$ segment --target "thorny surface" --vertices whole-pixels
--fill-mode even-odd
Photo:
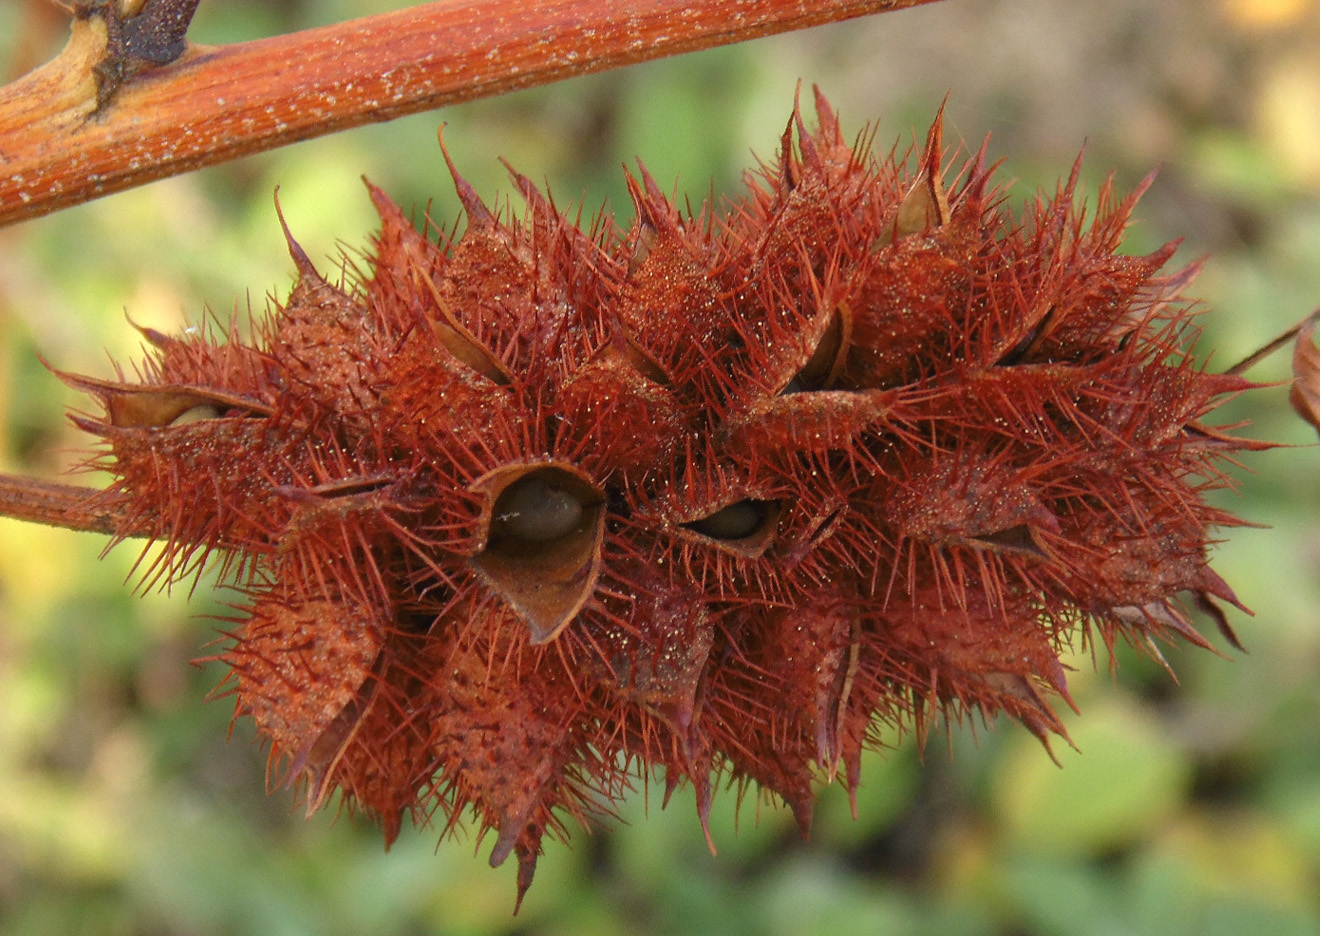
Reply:
[[[1018,217],[1008,213],[982,152],[946,185],[940,121],[915,162],[871,161],[866,134],[855,151],[820,97],[816,134],[795,113],[777,162],[748,177],[748,193],[722,213],[681,214],[645,172],[628,180],[638,220],[625,235],[604,219],[580,231],[521,175],[513,179],[529,205],[523,222],[493,214],[455,172],[469,227],[460,239],[424,240],[379,189],[371,192],[384,226],[358,283],[330,284],[290,239],[300,282],[251,344],[207,333],[182,339],[143,329],[154,350],[136,383],[64,376],[101,403],[105,414],[75,420],[108,444],[97,464],[116,476],[105,500],[165,545],[143,573],[148,584],[189,578],[213,554],[250,602],[250,618],[233,629],[231,692],[272,743],[272,778],[301,783],[313,809],[338,787],[394,839],[408,815],[450,828],[471,807],[497,838],[491,864],[517,854],[520,897],[530,884],[544,834],[609,810],[639,772],[695,788],[703,826],[718,779],[772,790],[811,828],[815,779],[842,776],[855,796],[864,748],[882,745],[882,725],[924,736],[935,719],[1008,712],[1043,740],[1066,733],[1050,699],[1070,700],[1060,655],[1074,645],[1183,639],[1206,648],[1185,610],[1199,606],[1237,643],[1218,601],[1238,601],[1206,559],[1211,531],[1238,521],[1205,502],[1231,452],[1267,446],[1231,436],[1206,418],[1220,402],[1251,387],[1241,376],[1203,372],[1186,350],[1192,330],[1182,291],[1196,271],[1161,273],[1172,247],[1138,258],[1116,254],[1138,193],[1121,200],[1107,184],[1089,221],[1076,205],[1076,175]]]
[[[450,110],[306,145],[295,160],[277,154],[177,180],[6,232],[0,256],[9,470],[55,475],[78,443],[32,350],[78,371],[107,375],[102,347],[123,358],[135,352],[121,310],[172,333],[252,287],[253,302],[288,271],[269,205],[276,184],[297,235],[316,261],[369,227],[355,181],[366,170],[406,207],[437,193],[433,130],[442,118],[460,162],[483,194],[505,188],[490,157],[498,153],[594,210],[611,187],[620,161],[642,152],[659,178],[699,195],[708,174],[727,192],[748,149],[775,134],[795,75],[824,81],[848,118],[883,115],[882,136],[901,135],[951,89],[949,135],[975,141],[993,127],[995,153],[1011,153],[1014,199],[1087,145],[1087,170],[1117,168],[1122,189],[1160,164],[1164,168],[1140,207],[1132,248],[1181,235],[1186,259],[1213,253],[1196,291],[1213,311],[1202,318],[1219,367],[1259,346],[1316,301],[1313,147],[1305,89],[1318,87],[1315,20],[1285,15],[1304,5],[1125,1],[1087,9],[1036,0],[937,5],[875,23],[853,25]],[[797,843],[787,811],[744,806],[736,839],[731,795],[716,797],[717,859],[708,856],[689,827],[690,794],[666,815],[639,793],[622,808],[630,822],[549,850],[523,918],[585,911],[650,932],[675,932],[696,913],[720,928],[772,933],[824,894],[832,911],[859,920],[888,907],[897,933],[957,905],[985,932],[1046,931],[1024,921],[1054,908],[1052,892],[1020,885],[1047,853],[1098,916],[1119,931],[1168,933],[1142,924],[1175,907],[1186,933],[1245,901],[1266,919],[1303,917],[1316,867],[1307,820],[1315,751],[1313,450],[1300,448],[1250,460],[1244,498],[1224,502],[1273,529],[1236,531],[1215,562],[1259,615],[1238,625],[1253,654],[1230,665],[1208,655],[1171,656],[1180,684],[1128,657],[1117,681],[1083,663],[1069,683],[1086,713],[1067,722],[1083,751],[1058,772],[1015,730],[953,734],[951,764],[939,739],[919,771],[912,745],[868,760],[861,822],[850,822],[839,790],[824,794],[811,846]],[[478,904],[476,931],[505,932],[509,874],[488,875],[461,845],[434,852],[432,834],[406,833],[387,859],[393,886],[365,899],[358,881],[375,881],[382,859],[370,827],[322,816],[308,825],[284,796],[264,797],[245,725],[225,744],[222,707],[197,704],[219,674],[186,666],[211,624],[190,616],[214,607],[206,594],[128,600],[121,585],[133,548],[96,564],[99,539],[9,524],[4,562],[6,747],[0,774],[18,811],[0,816],[0,904],[16,933],[42,911],[71,922],[79,912],[113,912],[141,927],[207,933],[288,925],[328,933],[369,911],[385,933],[441,929]],[[234,3],[235,15],[198,23],[201,41],[234,41],[268,35],[270,15],[287,28],[315,25],[319,7]],[[1253,435],[1311,445],[1315,434],[1286,413],[1285,390],[1250,397]],[[46,45],[32,50],[17,37],[39,35],[21,21],[0,40],[14,76],[59,51],[67,25],[56,15]],[[1176,771],[1134,816],[1129,796],[1156,762]],[[140,887],[143,860],[182,870],[177,878]],[[432,216],[450,222],[456,210],[442,191]],[[45,717],[24,719],[35,697]],[[346,886],[321,888],[324,873]]]

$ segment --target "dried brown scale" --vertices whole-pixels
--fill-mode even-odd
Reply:
[[[1214,529],[1238,522],[1203,500],[1232,451],[1264,447],[1202,422],[1220,401],[1251,387],[1239,376],[1206,374],[1192,361],[1184,276],[1159,277],[1169,249],[1138,259],[1114,254],[1136,198],[1119,201],[1107,185],[1089,227],[1075,206],[1077,175],[1014,219],[979,154],[946,189],[939,123],[912,166],[847,145],[828,103],[818,97],[819,132],[794,115],[778,162],[750,177],[747,197],[721,213],[680,214],[644,171],[628,180],[638,219],[626,233],[604,218],[584,233],[519,175],[514,182],[529,204],[522,222],[488,209],[454,172],[470,225],[464,237],[432,242],[374,187],[382,224],[368,273],[340,287],[325,281],[290,237],[299,283],[250,342],[144,333],[154,350],[136,382],[66,378],[104,404],[105,417],[78,419],[108,445],[96,462],[115,474],[104,503],[127,504],[125,533],[145,530],[167,545],[155,575],[176,579],[218,549],[250,596],[251,619],[234,628],[227,689],[272,744],[272,778],[299,779],[313,808],[337,788],[395,838],[405,815],[449,829],[469,818],[495,837],[492,862],[518,856],[520,895],[530,882],[543,836],[607,812],[640,775],[694,785],[703,826],[721,784],[758,785],[785,800],[807,832],[817,779],[842,777],[855,795],[863,749],[909,729],[923,738],[937,718],[1008,712],[1039,737],[1068,736],[1051,700],[1070,702],[1060,654],[1072,644],[1181,637],[1205,647],[1184,606],[1203,607],[1234,641],[1218,601],[1238,601],[1206,559]]]

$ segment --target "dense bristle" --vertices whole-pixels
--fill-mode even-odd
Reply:
[[[115,496],[131,498],[133,525],[166,546],[145,577],[173,582],[215,552],[243,572],[251,619],[233,630],[230,692],[272,744],[272,780],[300,780],[314,809],[336,788],[394,837],[407,816],[451,828],[474,808],[480,831],[494,833],[493,864],[517,856],[522,897],[546,833],[606,812],[635,778],[663,769],[667,792],[692,782],[706,834],[714,778],[757,784],[784,799],[807,832],[816,782],[842,774],[855,794],[863,747],[884,742],[880,726],[926,734],[936,716],[1008,712],[1042,740],[1067,735],[1053,702],[1071,703],[1059,655],[1075,643],[1179,637],[1204,646],[1183,605],[1203,607],[1232,635],[1215,601],[1238,601],[1206,562],[1212,529],[1236,522],[1203,499],[1234,450],[1261,446],[1203,422],[1221,400],[1250,386],[1239,378],[1207,374],[1193,361],[1185,276],[1159,274],[1173,249],[1133,258],[1116,253],[1137,199],[1103,187],[1093,222],[1077,207],[1077,168],[1055,194],[1011,215],[981,152],[958,172],[946,167],[940,120],[911,160],[871,159],[867,134],[850,147],[830,106],[818,95],[816,134],[795,111],[777,160],[749,176],[747,194],[722,214],[681,212],[643,169],[627,180],[637,219],[626,232],[604,218],[585,233],[522,175],[512,177],[528,208],[521,222],[489,210],[450,164],[469,222],[464,236],[431,241],[376,187],[369,190],[383,221],[369,269],[354,285],[332,286],[288,237],[299,283],[250,342],[145,334],[154,349],[137,383],[66,378],[104,404],[105,418],[77,420],[107,443]]]

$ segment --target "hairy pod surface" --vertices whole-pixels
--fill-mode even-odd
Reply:
[[[217,556],[250,608],[232,634],[226,690],[271,743],[272,778],[302,783],[312,809],[337,790],[395,837],[405,819],[436,820],[447,830],[470,814],[496,837],[491,863],[517,855],[522,899],[546,835],[606,812],[639,776],[694,786],[704,825],[717,779],[756,783],[782,798],[808,830],[817,781],[839,777],[856,792],[863,747],[971,711],[1010,714],[1043,740],[1066,734],[1053,700],[1070,702],[1060,653],[1075,645],[1181,638],[1206,647],[1187,610],[1199,606],[1236,643],[1218,602],[1239,603],[1206,556],[1214,529],[1238,522],[1204,500],[1235,450],[1264,447],[1205,421],[1220,402],[1252,385],[1197,365],[1184,273],[1161,273],[1174,248],[1134,257],[1117,252],[1136,200],[1103,187],[1092,219],[1077,205],[1077,175],[1013,215],[981,152],[946,181],[939,120],[915,159],[872,159],[866,135],[850,146],[830,105],[818,95],[815,133],[795,111],[776,161],[749,175],[745,195],[720,210],[681,213],[644,170],[628,179],[636,218],[627,230],[604,218],[583,232],[521,175],[513,178],[528,206],[521,221],[491,212],[450,165],[468,218],[462,237],[432,239],[373,187],[382,225],[365,274],[335,285],[288,239],[300,280],[251,338],[143,333],[153,347],[134,382],[65,376],[101,403],[103,415],[75,419],[105,443],[92,462],[114,475],[104,496],[129,505],[126,526],[164,544],[147,578],[169,583]]]

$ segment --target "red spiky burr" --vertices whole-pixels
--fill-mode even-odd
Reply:
[[[1057,191],[1013,215],[982,151],[946,182],[939,119],[916,160],[871,158],[868,134],[850,146],[830,105],[818,95],[815,133],[795,110],[777,161],[754,172],[740,201],[682,213],[643,170],[628,180],[636,217],[627,231],[603,217],[585,232],[521,175],[513,178],[528,207],[520,220],[491,212],[450,165],[468,220],[462,237],[420,233],[380,190],[370,190],[383,222],[365,273],[331,284],[289,237],[299,283],[250,339],[144,333],[153,350],[134,381],[64,377],[100,402],[104,413],[75,419],[107,446],[95,462],[114,476],[100,503],[123,535],[147,535],[166,545],[149,578],[173,582],[217,555],[249,607],[232,628],[227,691],[270,741],[273,779],[303,782],[312,809],[337,789],[395,838],[405,817],[454,825],[473,807],[481,832],[496,832],[492,864],[517,854],[522,899],[546,833],[605,812],[639,775],[694,785],[704,825],[716,777],[759,784],[784,799],[807,831],[817,780],[842,774],[855,792],[863,747],[884,743],[883,726],[925,733],[934,716],[1008,712],[1044,741],[1066,732],[1051,699],[1069,700],[1061,652],[1079,642],[1181,637],[1203,646],[1185,605],[1205,608],[1235,643],[1218,601],[1239,602],[1207,562],[1212,531],[1238,522],[1204,499],[1234,451],[1264,447],[1205,422],[1218,403],[1252,385],[1196,363],[1186,273],[1162,274],[1173,246],[1137,258],[1117,253],[1139,193],[1120,199],[1106,183],[1089,223],[1077,203],[1077,169]]]

